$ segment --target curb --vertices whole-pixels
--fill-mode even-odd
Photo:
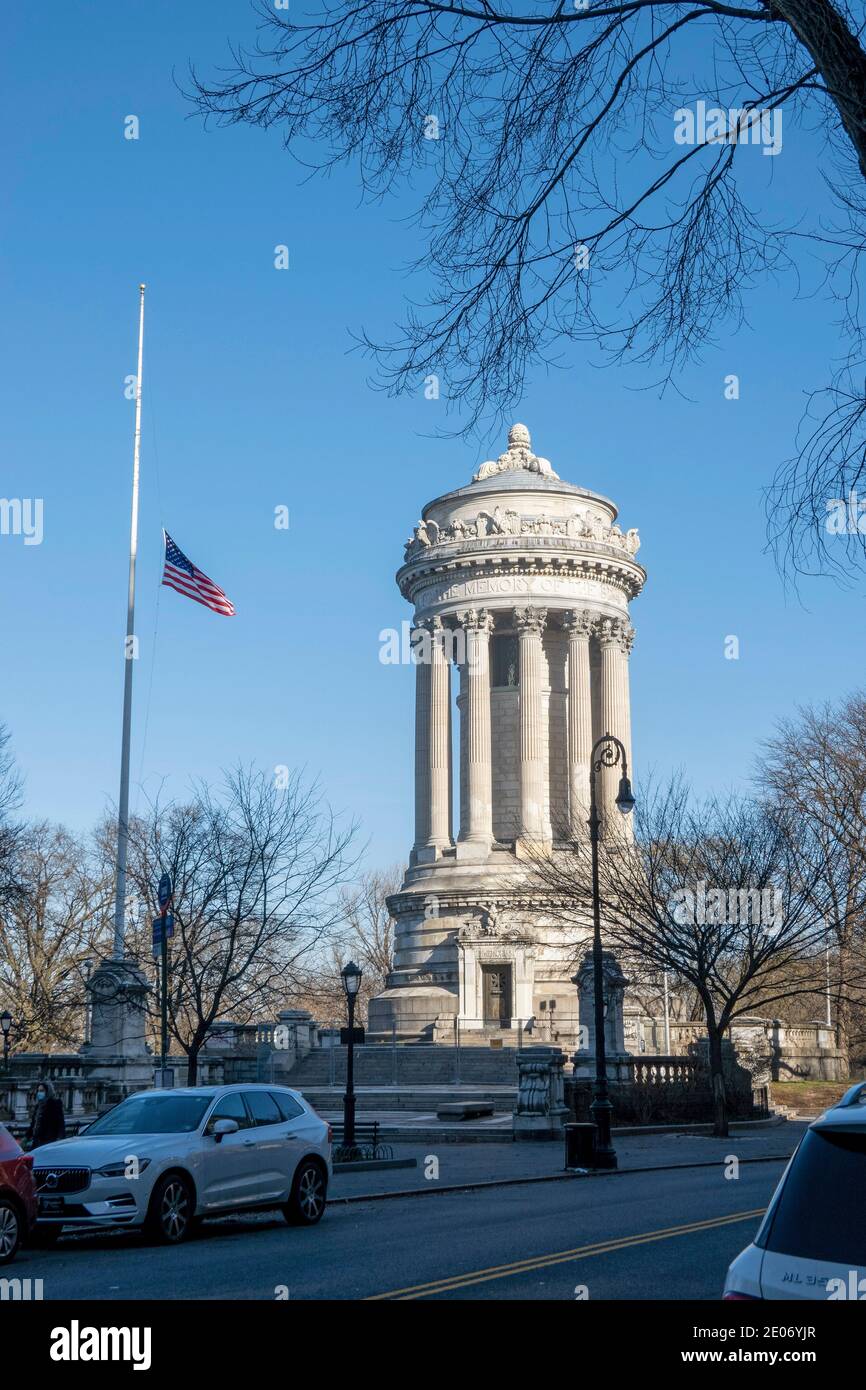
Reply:
[[[382,1141],[392,1145],[420,1143],[503,1143],[507,1144],[524,1142],[522,1138],[517,1138],[510,1126],[496,1126],[481,1128],[477,1126],[437,1128],[420,1126],[416,1128],[387,1126],[380,1126],[379,1135]],[[649,1135],[682,1134],[691,1135],[712,1134],[713,1123],[691,1125],[687,1124],[659,1126],[635,1126],[613,1127],[612,1132],[613,1137],[637,1137]],[[731,1121],[729,1127],[731,1133],[774,1128],[789,1123],[784,1117],[771,1117],[767,1119],[744,1121]],[[562,1132],[551,1132],[540,1139],[536,1136],[531,1142],[543,1142],[562,1143]]]
[[[343,1197],[328,1197],[327,1206],[423,1196],[440,1195],[502,1187],[577,1180],[588,1178],[624,1177],[633,1174],[697,1169],[718,1166],[723,1160],[715,1159],[689,1163],[662,1165],[649,1165],[633,1168],[609,1170],[562,1171],[554,1174],[526,1176],[478,1181],[398,1191],[351,1195]],[[782,1155],[770,1155],[740,1159],[740,1165],[779,1162],[787,1163],[791,1157],[789,1153]]]

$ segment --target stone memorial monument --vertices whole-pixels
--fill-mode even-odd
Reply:
[[[588,836],[589,757],[594,739],[609,731],[624,741],[631,767],[629,658],[634,636],[628,609],[647,577],[637,561],[638,532],[621,530],[613,501],[560,479],[548,460],[534,455],[527,427],[517,424],[509,431],[508,448],[497,460],[483,463],[470,484],[428,502],[409,541],[396,582],[414,609],[413,650],[416,662],[415,731],[415,839],[402,888],[389,902],[395,921],[395,964],[386,990],[369,1004],[369,1038],[447,1041],[459,1031],[538,1030],[540,1020],[557,1019],[557,1041],[578,1045],[577,995],[571,981],[588,923],[567,930],[546,911],[544,899],[527,887],[527,858]],[[599,782],[603,825],[622,820],[614,806],[620,769],[604,769]],[[460,690],[452,697],[452,670]]]

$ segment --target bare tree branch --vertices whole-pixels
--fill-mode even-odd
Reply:
[[[378,385],[392,392],[414,390],[436,375],[448,406],[461,409],[465,430],[499,425],[535,366],[560,366],[563,343],[585,341],[599,348],[605,361],[651,363],[664,384],[722,329],[741,325],[749,292],[762,277],[796,271],[791,241],[802,238],[827,255],[831,297],[842,294],[847,320],[859,325],[860,254],[864,244],[863,178],[866,173],[866,55],[861,40],[863,17],[847,0],[761,0],[737,5],[705,0],[601,0],[585,8],[412,0],[325,0],[317,18],[298,24],[258,2],[261,30],[255,50],[234,49],[231,68],[210,82],[191,71],[188,98],[205,119],[280,129],[286,147],[304,168],[323,170],[353,160],[366,196],[379,200],[405,182],[417,188],[416,219],[424,245],[413,268],[431,275],[436,288],[424,303],[407,303],[402,326],[390,341],[361,329],[356,343],[376,360]],[[832,194],[848,219],[848,229],[783,227],[738,181],[743,147],[769,131],[784,106],[785,121],[808,121],[822,130],[833,158]],[[823,565],[829,555],[815,541],[815,514],[823,517],[826,486],[861,476],[863,392],[856,390],[856,420],[840,400],[795,464],[784,466],[768,496],[770,537],[786,575],[800,574],[803,546]],[[725,129],[681,146],[674,120],[700,103],[728,114]],[[866,558],[858,535],[848,556],[860,565]],[[849,389],[837,378],[830,392]]]

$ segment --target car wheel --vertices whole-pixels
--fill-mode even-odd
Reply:
[[[0,1265],[10,1262],[15,1256],[20,1246],[22,1237],[22,1221],[18,1208],[10,1199],[0,1196]]]
[[[283,1210],[286,1220],[293,1225],[314,1225],[320,1220],[325,1210],[327,1186],[326,1176],[319,1164],[312,1160],[305,1160],[299,1167],[295,1175],[291,1195]]]
[[[152,1194],[145,1229],[149,1238],[161,1244],[179,1244],[189,1236],[193,1228],[193,1194],[189,1183],[181,1174],[169,1173],[159,1180]]]

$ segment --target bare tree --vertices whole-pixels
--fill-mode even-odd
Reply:
[[[104,872],[86,844],[74,838],[62,827],[41,823],[23,828],[18,839],[15,864],[18,889],[5,913],[0,938],[0,995],[15,1018],[17,1049],[44,1050],[76,1047],[82,1040],[86,1003],[86,962],[98,956],[109,945],[107,929],[113,878]]]
[[[605,943],[619,954],[625,970],[669,970],[692,987],[700,999],[708,1037],[709,1070],[713,1089],[715,1134],[728,1134],[728,1109],[723,1062],[723,1038],[730,1025],[737,1017],[770,1008],[795,991],[814,992],[822,970],[827,898],[821,896],[826,862],[795,817],[770,804],[732,798],[694,804],[683,782],[677,779],[639,801],[634,841],[617,836],[601,843],[599,871]],[[576,844],[569,850],[535,858],[534,875],[564,921],[572,925],[576,913],[591,917],[589,845]]]
[[[386,988],[388,976],[393,968],[394,927],[387,903],[388,897],[398,891],[404,874],[400,866],[393,865],[386,868],[367,871],[361,874],[357,882],[344,888],[341,894],[341,922],[328,954],[313,962],[302,990],[303,1006],[309,1008],[320,1020],[334,1023],[345,1016],[346,1006],[345,993],[340,972],[350,958],[362,967],[363,975],[357,1006],[358,1020],[366,1019],[369,1000]]]
[[[18,888],[16,876],[16,857],[21,831],[20,823],[13,819],[13,814],[20,808],[22,797],[22,779],[11,750],[11,736],[6,726],[0,722],[0,924],[14,899]]]
[[[308,958],[337,928],[342,917],[338,891],[353,869],[354,825],[340,825],[316,788],[294,772],[282,788],[264,774],[240,769],[228,775],[221,795],[200,783],[187,803],[155,804],[147,816],[131,825],[130,876],[141,899],[152,904],[160,873],[168,870],[174,881],[175,934],[172,943],[168,1011],[170,1032],[189,1059],[189,1084],[196,1084],[199,1052],[212,1026],[222,1016],[240,1023],[253,1021],[293,995],[303,982]]]
[[[384,990],[393,967],[394,925],[387,903],[388,898],[399,890],[404,873],[400,865],[392,865],[385,869],[368,871],[362,874],[357,886],[346,891],[343,897],[343,907],[346,927],[339,944],[340,956],[349,955],[363,968],[362,995],[365,1004],[368,999]]]
[[[835,1011],[840,1046],[866,1044],[866,981],[863,970],[866,953],[866,695],[856,694],[835,705],[801,708],[796,718],[779,722],[775,736],[766,741],[758,770],[759,783],[769,796],[788,805],[802,826],[807,827],[813,844],[824,865],[819,898],[825,909],[829,936],[836,954],[834,974]]]
[[[434,374],[444,378],[448,399],[466,408],[467,430],[489,412],[499,417],[520,395],[531,364],[557,362],[562,340],[589,340],[613,359],[654,363],[663,381],[700,352],[721,325],[741,323],[747,294],[760,277],[798,269],[793,251],[804,243],[823,261],[830,300],[839,304],[849,352],[828,389],[818,386],[810,404],[821,411],[795,459],[783,465],[768,495],[770,533],[781,561],[795,572],[839,561],[839,549],[827,549],[826,500],[845,497],[863,475],[864,454],[863,336],[859,313],[866,214],[866,67],[861,6],[844,0],[581,0],[526,7],[484,0],[326,0],[311,22],[294,22],[260,0],[261,33],[255,51],[233,48],[231,66],[214,82],[192,75],[189,98],[206,118],[280,129],[286,146],[304,166],[325,169],[353,159],[366,194],[378,199],[406,180],[419,187],[417,211],[425,246],[416,266],[432,274],[437,287],[426,304],[412,307],[397,339],[386,345],[362,334],[361,343],[379,359],[384,385],[399,392]],[[839,213],[835,225],[809,221],[813,202],[804,176],[803,216],[784,228],[771,201],[737,182],[749,143],[779,150],[784,118],[819,130],[828,148],[812,183],[827,182]],[[856,532],[848,547],[863,561],[866,535]],[[698,102],[714,122],[696,134]]]

